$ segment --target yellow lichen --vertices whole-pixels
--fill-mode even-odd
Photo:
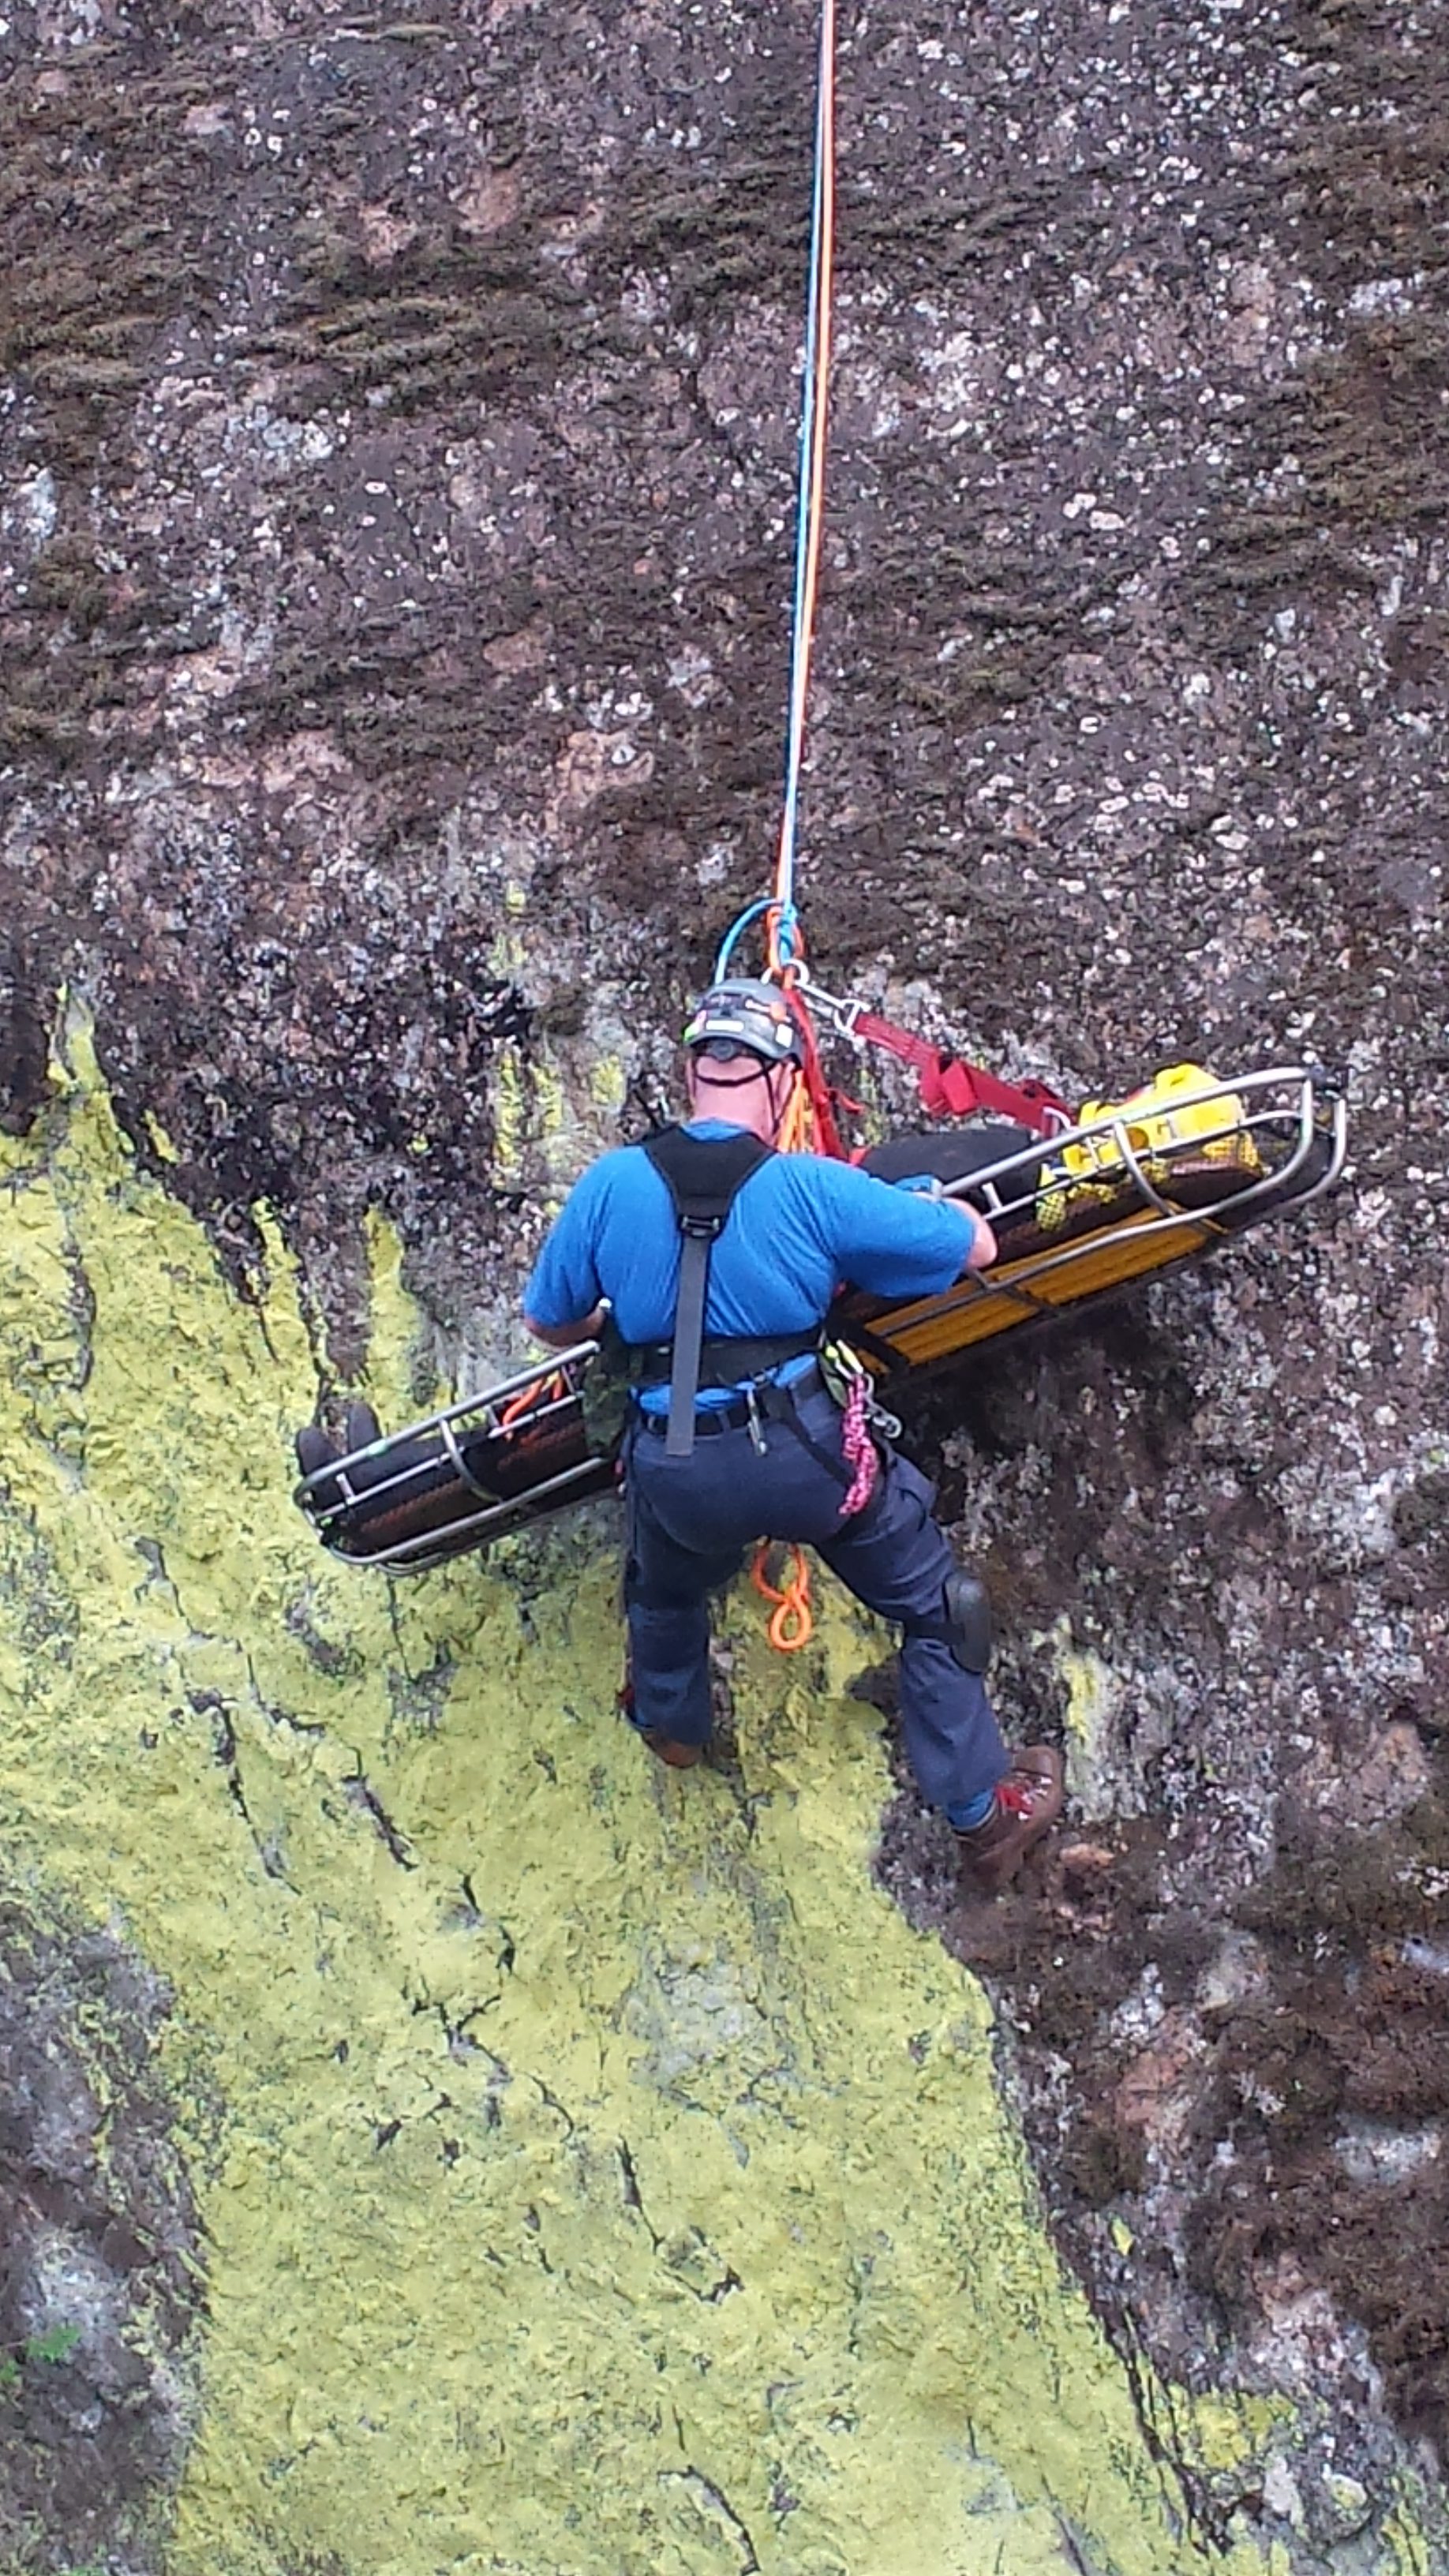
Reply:
[[[567,1187],[578,1167],[578,1158],[571,1149],[577,1126],[557,1072],[545,1056],[539,1055],[529,1063],[528,1134],[548,1180],[559,1194]]]
[[[1376,2576],[1435,2576],[1435,2563],[1422,2533],[1415,2520],[1411,2503],[1406,2499],[1386,2518],[1383,2528],[1384,2547],[1378,2561]]]
[[[175,1165],[180,1159],[176,1149],[170,1138],[151,1112],[143,1111],[143,1121],[149,1141],[160,1159],[168,1164]]]
[[[526,1057],[514,1042],[501,1046],[494,1068],[492,1180],[500,1190],[532,1184],[546,1204],[558,1204],[590,1147],[586,1142],[581,1155],[579,1123],[557,1070],[545,1054]]]
[[[1093,1652],[1076,1649],[1071,1643],[1069,1624],[1064,1618],[1053,1633],[1052,1643],[1057,1647],[1059,1668],[1067,1685],[1066,1729],[1070,1737],[1090,1755],[1095,1752],[1116,1693],[1110,1669]]]
[[[1120,1802],[1120,1783],[1115,1799],[1107,1785],[1107,1755],[1111,1740],[1111,1721],[1120,1697],[1120,1680],[1098,1654],[1075,1645],[1070,1620],[1064,1615],[1036,1643],[1051,1655],[1066,1689],[1065,1725],[1067,1778],[1070,1793],[1091,1814],[1101,1814]]]
[[[433,1403],[446,1401],[445,1391],[432,1384],[435,1372],[420,1314],[403,1283],[403,1247],[397,1232],[377,1211],[368,1215],[366,1237],[370,1286],[370,1329],[365,1391],[381,1419],[395,1429]]]
[[[274,1246],[264,1312],[232,1297],[191,1218],[134,1168],[80,1036],[50,1149],[0,1139],[4,1486],[0,1509],[0,1787],[15,1864],[121,1924],[176,1997],[165,2053],[209,2244],[201,2415],[172,2538],[171,2576],[257,2576],[314,2562],[375,2576],[715,2576],[758,2566],[763,2576],[1057,2576],[1066,2557],[1118,2576],[1203,2568],[1174,2490],[1144,2441],[1125,2378],[1051,2252],[1019,2145],[994,2086],[989,2013],[979,1988],[873,1886],[867,1863],[887,1787],[876,1716],[844,1686],[877,1645],[838,1599],[823,1606],[819,1645],[782,1667],[751,1631],[736,1663],[740,1766],[680,1779],[649,1764],[613,1712],[619,1645],[609,1532],[561,1524],[412,1584],[352,1573],[321,1555],[290,1503],[289,1428],[312,1410],[313,1362],[286,1265]],[[373,1386],[399,1386],[411,1323],[378,1236]],[[1247,2543],[1217,2563],[1246,2575],[1269,2564]]]
[[[622,1058],[616,1053],[602,1053],[593,1059],[588,1072],[588,1086],[591,1099],[597,1108],[608,1113],[617,1113],[623,1105],[627,1086],[627,1079]]]
[[[524,1096],[521,1052],[513,1041],[506,1041],[499,1047],[494,1066],[490,1097],[493,1125],[492,1178],[499,1189],[516,1187],[521,1177]]]
[[[1281,2396],[1233,2391],[1205,2393],[1196,2400],[1192,2412],[1190,2434],[1192,2457],[1205,2471],[1220,2472],[1239,2469],[1259,2456],[1274,2439],[1280,2441],[1293,2424],[1293,2410],[1289,2401]]]

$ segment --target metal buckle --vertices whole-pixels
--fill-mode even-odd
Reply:
[[[751,1383],[745,1390],[746,1417],[752,1444],[757,1454],[762,1457],[768,1454],[764,1428],[758,1408],[755,1385]]]
[[[869,1006],[860,999],[841,999],[817,985],[808,976],[801,978],[798,988],[804,1000],[813,1011],[829,1020],[834,1034],[852,1044],[861,1044],[856,1034],[856,1023]]]

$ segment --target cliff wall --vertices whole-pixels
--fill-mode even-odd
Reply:
[[[1443,872],[1446,421],[1443,10],[1285,5],[860,13],[842,27],[839,346],[801,898],[817,971],[1000,1065],[1100,1096],[1184,1054],[1233,1069],[1317,1052],[1343,1072],[1354,1118],[1352,1184],[1308,1219],[922,1397],[908,1430],[998,1600],[1003,1714],[1070,1747],[1072,1832],[1022,1899],[963,1907],[946,1836],[893,1774],[887,1642],[831,1603],[818,1662],[771,1669],[742,1600],[724,1629],[734,1749],[699,1791],[644,1778],[616,1720],[608,1512],[391,1594],[318,1562],[287,1501],[289,1427],[361,1384],[391,1419],[517,1352],[516,1291],[551,1205],[586,1158],[666,1105],[678,1016],[732,913],[766,881],[778,795],[815,26],[807,10],[476,7],[449,18],[19,0],[0,27],[0,799],[5,1457],[7,2255],[0,2531],[18,2568],[967,2568],[1193,2566],[1444,2566],[1446,1960]],[[28,2341],[70,2317],[83,2340],[52,2362]]]

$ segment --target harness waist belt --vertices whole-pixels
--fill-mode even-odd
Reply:
[[[820,1343],[819,1326],[795,1334],[751,1338],[709,1337],[702,1341],[698,1385],[709,1388],[734,1387],[748,1379],[761,1377],[794,1358],[816,1351]],[[667,1384],[671,1379],[673,1344],[630,1345],[631,1376],[638,1385]]]
[[[753,1410],[759,1421],[783,1420],[800,1399],[807,1398],[822,1388],[824,1381],[818,1366],[803,1372],[800,1377],[785,1388],[763,1383],[753,1397]],[[697,1439],[746,1427],[751,1418],[752,1398],[743,1393],[729,1403],[694,1413],[693,1430]],[[640,1412],[636,1417],[639,1428],[649,1435],[662,1438],[668,1434],[668,1417]]]

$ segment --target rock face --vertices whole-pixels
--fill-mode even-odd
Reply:
[[[1123,2576],[1185,2576],[1201,2563],[1190,2475],[1282,2453],[1284,2406],[1201,2400],[1115,2358],[1053,2252],[995,2068],[990,2004],[939,1941],[917,1937],[869,1870],[888,1782],[877,1715],[846,1689],[872,1641],[837,1598],[784,1678],[752,1620],[720,1663],[731,1726],[717,1762],[682,1781],[644,1760],[617,1720],[616,1568],[597,1522],[551,1527],[393,1593],[322,1557],[289,1504],[285,1424],[313,1399],[317,1375],[294,1277],[272,1230],[268,1282],[231,1295],[196,1223],[126,1152],[78,1026],[53,1066],[58,1097],[26,1140],[2,1143],[0,1774],[11,1872],[75,1892],[33,1969],[18,1905],[5,1918],[7,2171],[22,2187],[7,2246],[14,2330],[75,2337],[23,2394],[60,2432],[54,2496],[39,2493],[31,2442],[0,2450],[9,2561],[29,2575],[74,2570],[77,2534],[135,2576],[257,2569],[689,2571],[954,2567],[982,2556],[1028,2572],[1076,2559]],[[383,1258],[372,1269],[371,1397],[395,1412],[409,1361]],[[1240,2520],[1224,2569],[1261,2576],[1270,2563]],[[178,2147],[192,2181],[201,2266],[183,2262],[190,2207],[171,2181]],[[1153,2449],[1142,2417],[1171,2408],[1174,2456]],[[145,2192],[134,2142],[161,2139]]]
[[[5,2435],[0,2487],[0,2532],[10,2565],[32,2565],[37,2541],[64,2539],[73,2564],[112,2552],[124,2563],[149,2564],[156,2494],[174,2485],[195,2427],[194,2319],[201,2268],[194,2205],[173,2139],[174,2106],[159,2095],[149,2058],[159,2045],[167,2000],[112,1935],[42,1918],[34,1905],[10,1898],[0,1921],[0,2095],[4,2105],[0,2147],[6,2211],[0,2289]]]
[[[947,1837],[900,1792],[885,1822],[880,1874],[911,1919],[989,1977],[1044,2200],[1128,2367],[1194,2387],[1293,2394],[1299,2443],[1207,2465],[1146,2409],[1210,2550],[1267,2531],[1305,2568],[1369,2566],[1405,2475],[1445,2440],[1449,1874],[1443,1265],[1444,507],[1449,485],[1443,10],[1248,4],[1195,11],[863,12],[842,25],[838,333],[828,527],[800,891],[816,971],[1071,1094],[1120,1090],[1179,1054],[1234,1068],[1319,1052],[1345,1074],[1355,1127],[1352,1185],[1305,1222],[923,1398],[909,1428],[999,1603],[999,1699],[1014,1728],[1063,1732],[1074,1761],[1074,1826],[1029,1893],[988,1913],[959,1905]],[[18,4],[0,27],[0,1122],[28,1174],[60,1151],[49,1042],[61,986],[84,998],[135,1167],[199,1220],[245,1298],[295,1260],[324,1399],[388,1338],[366,1247],[369,1210],[397,1224],[433,1339],[393,1407],[509,1351],[518,1282],[552,1200],[597,1145],[638,1130],[667,1099],[673,1026],[730,917],[766,885],[778,796],[815,29],[809,10],[558,9],[505,0],[432,19],[347,20],[322,7]],[[652,2049],[729,2008],[660,1974]],[[701,2479],[678,2565],[736,2564],[702,2469]],[[319,2564],[341,2546],[312,2507],[285,2545]],[[229,1595],[195,1625],[245,1624]]]

